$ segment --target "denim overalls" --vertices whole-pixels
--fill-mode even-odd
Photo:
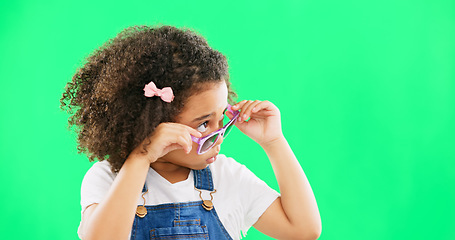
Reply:
[[[202,201],[163,204],[151,206],[145,206],[147,212],[145,216],[140,217],[136,215],[134,221],[131,234],[131,240],[136,239],[189,239],[193,240],[208,239],[212,239],[216,240],[223,239],[232,239],[222,224],[214,208],[206,207],[211,204],[211,201]],[[210,169],[208,167],[202,170],[192,170],[194,174],[194,187],[198,190],[214,191],[213,183]],[[142,191],[144,194],[147,190],[145,184]],[[209,204],[202,205],[208,202]]]

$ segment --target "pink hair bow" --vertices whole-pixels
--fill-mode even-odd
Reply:
[[[155,84],[151,81],[149,84],[145,85],[144,89],[144,94],[146,97],[150,97],[157,96],[161,98],[164,101],[169,103],[173,101],[174,97],[172,89],[170,87],[166,87],[162,89],[158,89]]]

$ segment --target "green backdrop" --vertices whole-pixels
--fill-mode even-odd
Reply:
[[[161,1],[18,1],[0,1],[0,146],[1,162],[0,233],[3,239],[77,239],[76,231],[80,220],[79,190],[82,178],[91,165],[85,156],[77,154],[74,134],[67,130],[67,114],[59,110],[59,100],[66,84],[85,56],[127,26],[138,24],[168,24],[193,28],[206,37],[211,45],[228,56],[232,81],[241,99],[270,100],[280,108],[283,118],[283,129],[311,183],[319,206],[323,225],[322,239],[455,239],[455,138],[455,4],[453,0],[311,1]],[[237,130],[223,144],[223,152],[245,164],[272,187],[278,189],[270,164],[260,148]],[[258,231],[251,230],[246,239],[268,239]]]

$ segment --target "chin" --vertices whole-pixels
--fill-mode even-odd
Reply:
[[[203,164],[205,165],[200,165],[191,167],[192,170],[201,170],[206,168],[209,164]]]

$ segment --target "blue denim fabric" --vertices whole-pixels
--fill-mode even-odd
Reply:
[[[148,239],[160,240],[169,239],[190,239],[194,240],[207,239],[232,239],[222,224],[216,212],[215,208],[209,211],[205,210],[202,206],[202,201],[191,202],[163,204],[152,206],[145,206],[147,209],[147,215],[143,218],[136,216],[133,225],[131,235],[131,240]],[[214,188],[210,169],[208,168],[201,170],[193,170],[195,187],[204,190],[213,191]],[[144,184],[143,193],[148,189]]]

